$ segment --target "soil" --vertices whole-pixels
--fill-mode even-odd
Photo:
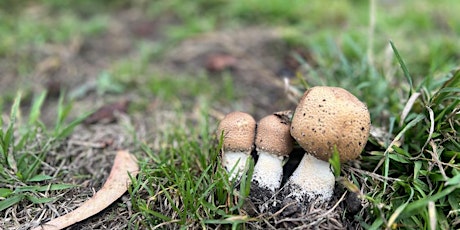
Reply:
[[[272,225],[264,227],[277,229],[281,228],[286,229],[296,228],[305,229],[359,229],[360,225],[354,217],[358,213],[363,210],[362,200],[354,193],[347,191],[340,183],[336,183],[333,196],[330,201],[325,203],[319,202],[314,198],[309,197],[305,197],[304,200],[311,199],[311,202],[300,202],[290,197],[291,192],[286,185],[287,180],[296,168],[303,156],[300,149],[294,149],[288,161],[284,166],[283,182],[279,191],[273,192],[260,186],[255,181],[251,185],[250,197],[246,200],[245,211],[251,216],[265,216],[272,220]]]
[[[132,42],[133,39],[142,39],[148,42],[154,42],[165,38],[162,28],[176,22],[172,20],[150,21],[140,10],[128,9],[113,13],[108,30],[102,34],[91,38],[77,37],[65,44],[49,44],[42,47],[29,47],[22,51],[20,56],[31,54],[36,67],[27,81],[20,77],[9,59],[0,60],[1,73],[0,92],[14,92],[20,88],[32,89],[30,97],[44,89],[48,89],[50,93],[42,112],[42,120],[49,125],[53,124],[56,117],[57,96],[63,90],[76,94],[75,99],[73,117],[113,102],[132,100],[141,96],[134,89],[122,95],[99,95],[91,87],[98,75],[118,60],[138,54]],[[129,114],[117,113],[116,118],[110,123],[91,122],[77,127],[72,135],[59,145],[56,151],[48,154],[46,174],[51,175],[59,171],[67,173],[64,182],[79,185],[60,195],[58,201],[47,204],[35,205],[25,203],[9,209],[0,214],[4,220],[0,225],[0,229],[27,229],[74,209],[101,188],[109,173],[116,151],[120,149],[136,150],[140,147],[135,145],[134,138],[142,140],[155,140],[155,133],[160,133],[165,123],[175,121],[174,114],[168,107],[166,102],[158,101],[152,97],[152,102],[145,111]],[[236,62],[231,58],[231,72],[238,101],[227,104],[215,104],[210,107],[217,109],[217,114],[224,114],[238,109],[253,114],[257,120],[273,112],[295,108],[295,100],[290,99],[286,93],[283,78],[277,74],[292,72],[285,59],[292,50],[285,44],[277,30],[268,28],[245,28],[241,29],[217,31],[187,39],[165,54],[161,61],[149,63],[149,69],[174,74],[185,74],[192,75],[205,71],[210,55],[219,54],[235,57]],[[279,204],[286,206],[282,215],[276,216],[277,210],[271,210],[268,215],[273,215],[273,226],[251,223],[251,228],[261,229],[266,227],[283,228],[298,226],[312,227],[331,226],[341,229],[355,225],[340,215],[348,202],[356,203],[348,194],[345,202],[340,202],[331,213],[327,211],[346,193],[342,191],[335,196],[333,201],[325,206],[313,204],[304,207],[302,214],[297,214],[298,206],[291,206],[289,200]],[[117,202],[98,215],[73,226],[68,229],[126,229],[132,216],[128,196],[126,195]],[[287,165],[286,171],[292,171],[299,159],[294,158]],[[210,72],[213,81],[223,81],[219,73]],[[318,222],[305,221],[306,217],[310,218],[314,216],[319,217]],[[126,130],[127,125],[137,131],[134,135]],[[78,89],[87,89],[78,95]],[[213,120],[216,122],[220,116],[216,115]]]

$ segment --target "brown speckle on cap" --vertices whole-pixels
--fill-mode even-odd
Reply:
[[[360,101],[353,95],[344,89],[336,87],[317,86],[309,89],[305,93],[296,109],[292,122],[291,133],[292,137],[308,152],[321,160],[328,161],[332,154],[335,145],[340,155],[341,162],[345,162],[357,158],[363,149],[369,135],[370,127],[370,114],[365,104]],[[316,131],[322,129],[322,133]],[[303,114],[308,114],[308,116],[303,116]]]

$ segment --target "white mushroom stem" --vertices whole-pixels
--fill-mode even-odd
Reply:
[[[330,164],[327,162],[318,159],[308,154],[305,154],[300,163],[298,167],[291,176],[287,183],[291,190],[291,196],[299,201],[304,201],[308,202],[312,200],[318,200],[324,202],[328,201],[332,198],[335,182],[335,178],[330,168]]]
[[[232,180],[235,178],[240,179],[242,175],[246,170],[246,168],[247,162],[250,156],[250,153],[228,151],[223,154],[222,159],[222,163],[223,165],[230,174],[229,179]]]
[[[254,168],[253,176],[252,181],[257,181],[259,186],[259,187],[263,187],[268,189],[273,192],[280,187],[282,178],[283,171],[282,160],[284,158],[269,153],[258,150],[259,156],[257,163]]]

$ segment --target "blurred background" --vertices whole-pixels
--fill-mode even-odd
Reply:
[[[408,86],[394,57],[389,41],[394,42],[417,85],[424,81],[426,76],[442,75],[459,64],[460,4],[454,0],[447,0],[439,2],[425,1],[364,0],[323,2],[319,1],[293,1],[288,3],[281,0],[266,1],[258,0],[242,1],[212,0],[184,1],[180,0],[160,1],[135,0],[67,1],[56,0],[20,1],[5,0],[0,3],[0,90],[3,102],[8,102],[19,88],[28,96],[46,88],[50,95],[58,95],[64,88],[72,100],[93,101],[101,105],[111,96],[130,95],[131,99],[140,97],[148,100],[136,100],[138,109],[145,109],[153,97],[161,101],[174,99],[192,102],[201,96],[211,99],[216,107],[224,107],[223,113],[237,109],[249,111],[259,117],[269,112],[292,108],[292,100],[288,100],[285,92],[286,78],[290,85],[301,86],[299,78],[304,79],[308,85],[335,85],[347,88],[367,103],[377,123],[385,122],[390,113],[399,111]],[[428,87],[437,86],[429,82]]]

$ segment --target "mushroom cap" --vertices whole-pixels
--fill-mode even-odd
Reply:
[[[219,124],[217,132],[219,138],[223,131],[223,147],[224,151],[241,152],[245,152],[248,154],[250,153],[253,147],[256,127],[256,122],[252,116],[246,113],[236,111],[228,114],[223,118]]]
[[[336,146],[339,153],[341,162],[345,162],[357,158],[362,151],[368,139],[370,128],[370,115],[366,105],[349,92],[344,89],[336,87],[318,86],[311,88],[304,93],[294,114],[290,130],[291,134],[301,147],[309,153],[319,159],[326,161],[331,157]]]
[[[255,143],[258,151],[263,151],[275,155],[280,156],[284,156],[289,155],[293,148],[293,143],[294,141],[290,134],[290,125],[291,125],[289,116],[292,112],[283,111],[269,115],[265,117],[260,120],[257,126],[256,138]]]

